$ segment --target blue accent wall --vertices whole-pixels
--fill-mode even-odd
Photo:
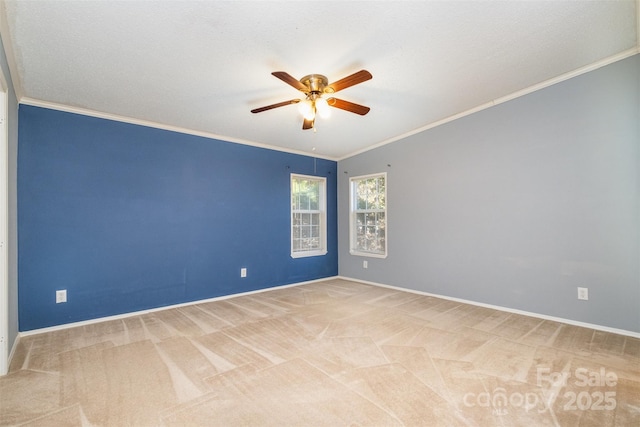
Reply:
[[[42,108],[23,105],[19,108],[18,196],[18,223],[19,325],[23,331],[333,276],[338,274],[337,247],[336,162]],[[327,177],[328,252],[325,256],[293,259],[290,255],[290,173]],[[54,292],[59,289],[67,289],[68,303],[56,304]],[[239,277],[242,266],[249,270],[246,278]]]

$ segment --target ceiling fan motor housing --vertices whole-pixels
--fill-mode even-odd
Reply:
[[[309,88],[309,93],[323,93],[328,85],[328,80],[325,76],[318,74],[310,74],[299,80],[304,85]]]

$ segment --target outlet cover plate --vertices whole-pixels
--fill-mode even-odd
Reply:
[[[63,303],[67,302],[67,291],[65,290],[57,290],[56,293],[56,303]]]
[[[581,300],[588,300],[588,288],[580,287],[578,287],[578,299]]]

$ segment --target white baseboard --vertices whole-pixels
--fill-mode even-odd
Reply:
[[[308,281],[276,286],[245,292],[226,295],[200,300],[193,301],[177,304],[115,315],[103,317],[49,327],[20,332],[16,340],[16,344],[19,337],[29,336],[49,332],[61,330],[103,322],[107,321],[123,319],[131,317],[160,311],[182,307],[203,303],[218,301],[243,296],[292,287],[330,280],[335,280],[338,276],[333,276],[325,278]]]
[[[12,359],[19,344],[20,340],[20,333],[18,333],[15,338],[12,346],[8,356],[7,365],[7,369],[9,369],[10,368]]]
[[[640,338],[640,333],[588,323],[516,309],[436,294],[395,286],[352,278],[338,275],[309,281],[295,283],[217,297],[150,309],[99,318],[32,330],[18,333],[7,362],[10,364],[12,357],[21,337],[98,323],[106,321],[122,319],[134,316],[203,303],[218,301],[243,296],[292,287],[339,279],[345,280],[412,293],[425,296],[429,296],[477,306],[515,314],[523,315],[557,322],[636,338]]]
[[[628,336],[636,338],[640,338],[640,333],[631,331],[577,321],[570,319],[562,318],[506,307],[489,304],[468,300],[436,294],[400,287],[341,276],[338,276],[337,278],[361,283],[376,286],[413,293],[425,296],[429,296],[453,301],[476,306],[493,309],[505,312],[533,317],[586,328]]]

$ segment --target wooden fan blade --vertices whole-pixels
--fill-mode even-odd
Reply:
[[[252,113],[258,113],[272,109],[292,104],[300,103],[300,99],[293,99],[291,100],[282,102],[266,106],[251,110]]]
[[[344,110],[361,115],[366,115],[370,110],[370,108],[365,106],[335,98],[328,98],[327,101],[328,105],[336,108]]]
[[[314,127],[314,123],[315,119],[313,120],[309,120],[305,118],[303,122],[302,130],[312,129]]]
[[[330,93],[334,93],[357,84],[361,83],[370,79],[372,79],[372,75],[366,70],[362,70],[355,73],[328,85],[324,92]]]
[[[301,91],[306,93],[309,89],[299,81],[289,74],[285,72],[281,71],[273,72],[271,74],[276,77],[280,79],[291,86]]]

